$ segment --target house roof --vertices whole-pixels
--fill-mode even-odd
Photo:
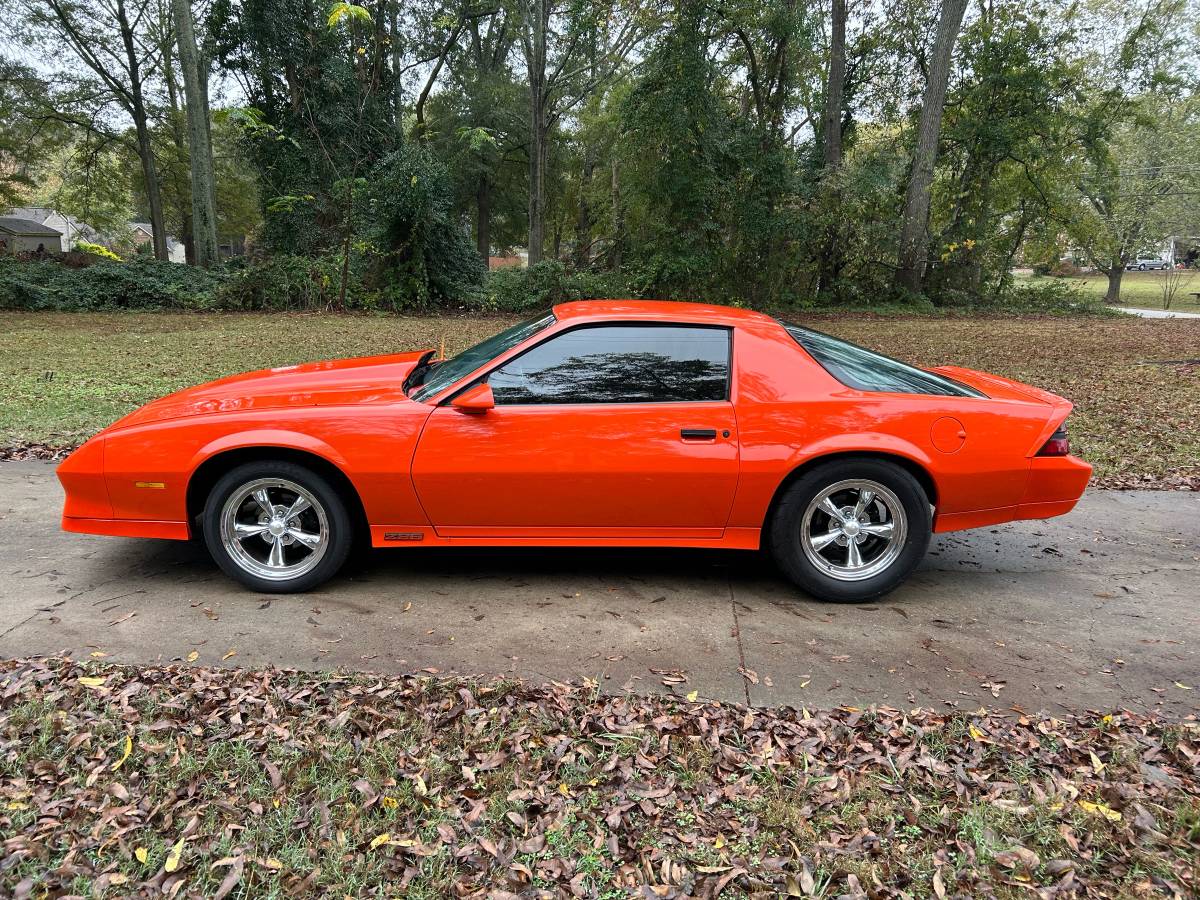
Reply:
[[[98,242],[103,239],[99,232],[88,224],[79,220],[73,216],[60,212],[53,208],[36,206],[32,207],[12,207],[4,215],[26,220],[45,225],[48,219],[53,216],[58,216],[67,222],[72,237],[80,236],[89,241]]]
[[[0,230],[16,235],[29,236],[40,236],[61,238],[61,233],[54,229],[29,219],[12,216],[0,216]]]
[[[153,229],[151,223],[135,222],[129,222],[131,229],[140,230],[152,238],[153,238]],[[177,247],[181,246],[181,242],[173,235],[169,233],[166,236],[167,247],[169,252]]]
[[[8,210],[6,215],[28,220],[41,224],[55,211],[47,207],[15,207]]]

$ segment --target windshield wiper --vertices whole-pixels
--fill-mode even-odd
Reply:
[[[402,391],[407,395],[409,391],[423,383],[425,377],[434,364],[431,360],[436,351],[434,350],[427,350],[419,359],[402,384]]]

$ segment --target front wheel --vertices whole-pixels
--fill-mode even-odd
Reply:
[[[777,507],[770,528],[770,544],[773,557],[782,570],[795,584],[820,599],[837,602],[861,602],[878,598],[899,586],[923,558],[931,538],[932,518],[929,500],[919,482],[903,467],[881,460],[848,458],[818,466],[788,486]]]
[[[343,565],[353,542],[353,527],[344,502],[329,482],[311,470],[289,462],[261,461],[238,466],[219,480],[210,493],[203,512],[203,534],[210,554],[225,573],[252,590],[267,593],[303,592],[314,588],[333,576]]]

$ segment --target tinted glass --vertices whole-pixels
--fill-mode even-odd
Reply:
[[[730,345],[729,332],[722,328],[623,325],[579,328],[546,341],[491,373],[487,379],[498,404],[575,404],[692,401],[719,401],[727,398]]]
[[[510,327],[452,358],[435,364],[411,395],[413,399],[424,400],[431,397],[489,361],[509,350],[533,335],[553,324],[556,320],[552,312],[548,311],[534,318]]]
[[[886,356],[819,332],[783,323],[790,335],[819,363],[835,378],[846,386],[864,391],[927,394],[953,396],[986,397],[982,393],[948,378],[922,370]]]

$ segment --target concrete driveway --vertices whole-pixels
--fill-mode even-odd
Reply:
[[[352,572],[309,595],[268,597],[245,592],[223,577],[198,545],[69,535],[58,530],[61,494],[51,465],[37,462],[0,462],[0,656],[106,653],[109,660],[127,663],[185,662],[194,651],[197,664],[514,675],[537,680],[595,678],[606,690],[665,691],[763,705],[1016,706],[1031,711],[1129,707],[1187,714],[1200,706],[1200,494],[1091,492],[1069,517],[936,537],[927,561],[906,586],[882,602],[834,607],[796,593],[760,555],[694,551],[391,550],[375,552]]]
[[[1194,313],[1168,310],[1140,308],[1120,307],[1115,307],[1116,310],[1125,313],[1142,318],[1157,319],[1176,319],[1181,318],[1185,319],[1200,318],[1200,313]]]

